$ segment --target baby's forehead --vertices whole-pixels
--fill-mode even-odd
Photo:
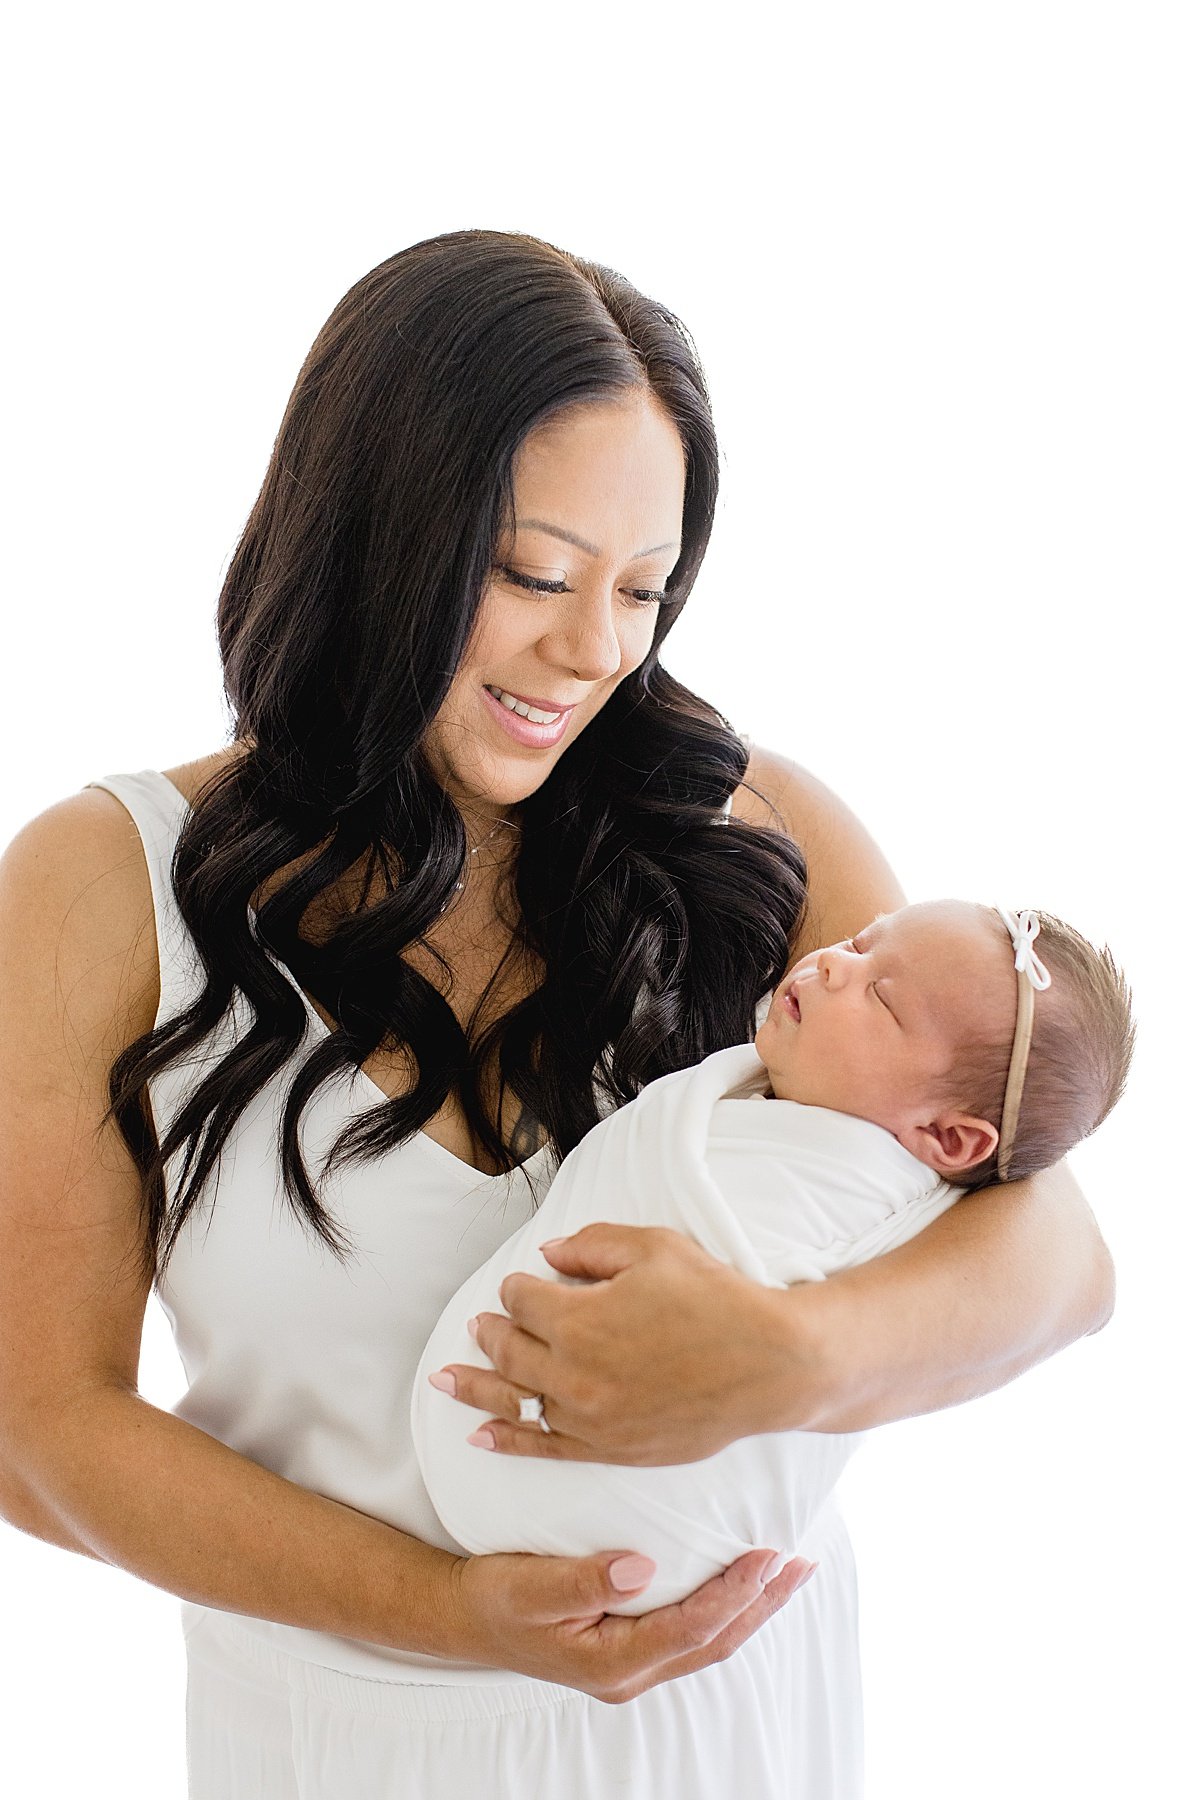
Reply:
[[[957,900],[919,902],[877,919],[868,930],[867,943],[876,945],[898,974],[909,974],[924,986],[951,989],[961,982],[970,982],[973,996],[981,1001],[987,992],[996,995],[1006,992],[1005,969],[1011,962],[1007,936],[997,913],[983,905]]]
[[[981,955],[993,953],[1001,946],[1003,931],[999,916],[991,909],[977,903],[955,899],[938,899],[912,903],[889,914],[880,914],[868,929],[897,949],[938,944]]]

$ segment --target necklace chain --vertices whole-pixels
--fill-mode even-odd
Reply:
[[[519,828],[514,821],[500,819],[495,824],[490,832],[481,840],[479,844],[469,849],[468,856],[473,857],[493,839],[502,827],[514,830]]]
[[[468,862],[482,850],[497,834],[503,828],[514,830],[519,830],[518,824],[513,821],[502,819],[497,821],[491,830],[478,844],[468,850]],[[465,887],[465,869],[463,874],[456,882],[453,892],[455,896],[462,893]]]

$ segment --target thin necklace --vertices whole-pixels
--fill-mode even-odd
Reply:
[[[496,822],[492,829],[479,844],[468,850],[468,862],[478,854],[496,836],[500,829],[506,828],[518,831],[519,827],[514,821],[502,819]],[[454,890],[455,894],[461,893],[465,886],[465,869],[463,874],[456,882]]]
[[[505,819],[499,819],[494,825],[492,829],[479,844],[469,850],[469,856],[475,856],[489,842],[494,838],[500,829],[505,828],[514,830],[518,829],[516,822]]]

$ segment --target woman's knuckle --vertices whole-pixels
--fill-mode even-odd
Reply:
[[[571,1403],[574,1411],[584,1422],[590,1424],[602,1414],[598,1395],[594,1384],[588,1381],[582,1381],[574,1384],[575,1389]]]
[[[688,1623],[683,1629],[678,1647],[680,1654],[694,1654],[705,1650],[712,1639],[712,1632],[700,1622]]]
[[[614,1392],[609,1381],[602,1376],[590,1375],[577,1380],[575,1402],[581,1415],[591,1422],[599,1421],[612,1416],[620,1407],[620,1396]]]
[[[555,1344],[556,1348],[565,1359],[579,1360],[587,1351],[588,1334],[569,1313],[557,1324]]]
[[[569,1369],[564,1368],[561,1374],[556,1375],[553,1397],[557,1405],[568,1410],[573,1414],[576,1412],[577,1384]]]
[[[594,1571],[587,1562],[577,1564],[572,1573],[569,1604],[586,1609],[597,1606],[597,1584]]]
[[[524,1273],[517,1271],[505,1276],[499,1287],[498,1291],[501,1302],[507,1310],[511,1312],[513,1303],[519,1303],[520,1295],[522,1287],[528,1278]]]

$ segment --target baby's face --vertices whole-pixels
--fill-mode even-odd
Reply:
[[[985,908],[959,901],[938,901],[909,907],[879,918],[852,939],[811,953],[790,971],[773,996],[769,1012],[754,1041],[769,1074],[774,1096],[862,1116],[896,1134],[930,1121],[939,1087],[952,1070],[957,1050],[983,1027],[1011,1031],[1016,1003],[1011,951]]]

